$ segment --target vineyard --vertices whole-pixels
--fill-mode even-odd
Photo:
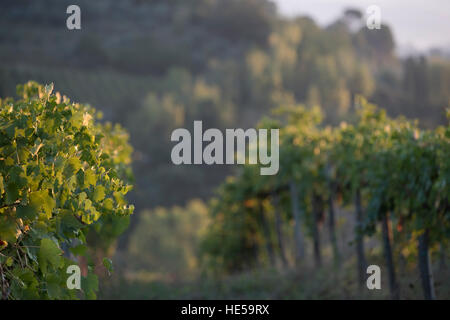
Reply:
[[[121,299],[320,300],[391,300],[450,299],[450,56],[449,23],[450,1],[437,0],[431,5],[412,2],[405,7],[385,1],[379,3],[379,14],[372,16],[367,3],[323,1],[257,0],[0,0],[0,300]],[[412,31],[407,16],[421,22]],[[80,28],[69,28],[71,20],[80,20]],[[67,10],[79,6],[79,17]],[[368,27],[373,17],[378,27]]]
[[[365,238],[372,237],[380,229],[391,298],[399,299],[401,292],[397,279],[393,243],[404,259],[417,261],[423,293],[426,299],[436,299],[430,258],[437,251],[444,262],[450,233],[449,181],[450,177],[450,127],[439,127],[434,130],[421,130],[417,123],[401,118],[393,119],[360,97],[357,104],[354,122],[334,127],[320,125],[323,117],[319,108],[308,110],[301,106],[284,107],[276,109],[272,118],[265,118],[259,123],[260,128],[280,128],[280,172],[274,176],[260,175],[258,165],[244,165],[238,175],[229,178],[219,189],[217,197],[211,201],[211,226],[201,242],[205,262],[211,270],[232,273],[257,266],[261,256],[259,248],[263,245],[265,263],[274,266],[278,260],[285,268],[289,266],[284,230],[287,223],[293,226],[295,250],[293,255],[296,268],[301,268],[305,261],[312,259],[317,269],[323,265],[320,230],[326,222],[332,248],[333,266],[338,269],[342,261],[336,233],[336,206],[354,208],[355,229],[353,237],[359,287],[365,287],[367,262],[365,254]],[[86,238],[94,230],[97,246],[106,250],[127,225],[126,217],[132,213],[134,207],[126,205],[124,196],[130,189],[131,172],[128,166],[131,149],[127,144],[127,134],[118,126],[94,123],[99,116],[91,107],[71,103],[67,97],[52,93],[52,86],[43,87],[33,82],[17,87],[22,100],[2,99],[1,137],[2,141],[1,186],[2,199],[0,268],[3,299],[33,298],[76,298],[77,294],[65,287],[66,269],[88,251]],[[94,298],[99,284],[94,271],[96,262],[90,258],[86,264],[82,293],[85,298]],[[312,241],[312,258],[308,257],[305,244],[309,237]],[[103,259],[104,267],[111,269],[110,260]]]
[[[417,264],[424,299],[436,299],[431,259],[437,256],[444,264],[448,251],[450,232],[449,182],[450,178],[450,127],[439,127],[433,130],[420,129],[418,123],[403,118],[391,119],[380,109],[358,96],[354,120],[335,127],[322,125],[323,115],[319,108],[307,109],[300,105],[279,108],[260,122],[259,128],[280,128],[280,170],[276,176],[260,175],[259,165],[245,165],[222,184],[206,210],[210,220],[199,241],[203,268],[215,274],[232,274],[264,266],[269,267],[295,268],[299,273],[311,259],[318,270],[328,263],[339,272],[343,263],[337,232],[337,212],[339,208],[351,209],[354,222],[352,245],[356,259],[354,274],[361,291],[366,285],[368,261],[365,248],[366,240],[379,232],[391,299],[400,299],[402,291],[397,279],[397,260]],[[128,135],[120,126],[94,122],[102,116],[90,107],[74,103],[60,93],[52,94],[53,86],[43,86],[30,82],[17,88],[21,100],[1,99],[1,178],[0,273],[2,299],[48,298],[53,299],[95,298],[98,287],[99,263],[111,273],[113,267],[108,257],[115,240],[128,226],[128,217],[133,211],[133,205],[128,206],[124,197],[131,188],[132,175],[129,167],[131,148],[127,143]],[[66,288],[67,268],[74,264],[83,266],[82,291],[78,292]],[[324,259],[322,230],[325,223],[332,252],[332,261]],[[289,252],[287,235],[293,235],[294,252]],[[311,238],[311,254],[306,248]],[[162,217],[170,217],[169,212],[162,212]]]
[[[449,182],[450,178],[450,127],[440,127],[434,130],[420,130],[417,123],[402,118],[390,119],[384,111],[368,103],[362,98],[358,98],[355,120],[350,123],[341,123],[339,127],[321,126],[322,115],[319,109],[307,110],[301,106],[279,108],[274,113],[274,117],[262,120],[260,126],[266,128],[280,128],[280,170],[277,176],[260,176],[258,166],[246,165],[240,174],[229,178],[220,188],[217,197],[212,202],[212,227],[203,242],[206,258],[211,268],[230,273],[254,267],[263,261],[266,265],[273,266],[280,260],[284,267],[288,266],[286,244],[285,225],[292,225],[295,245],[294,261],[296,269],[301,269],[306,261],[313,260],[316,269],[323,266],[322,240],[320,236],[322,225],[326,223],[332,248],[333,266],[339,271],[341,259],[336,232],[336,206],[352,208],[355,225],[353,237],[354,254],[357,258],[355,274],[361,290],[366,287],[368,261],[365,252],[365,240],[375,235],[380,228],[385,274],[388,278],[391,299],[401,298],[401,289],[398,284],[395,252],[400,252],[401,259],[414,262],[418,267],[424,299],[435,299],[430,255],[439,256],[444,262],[450,234]],[[312,242],[312,253],[310,258],[305,249],[309,237]]]

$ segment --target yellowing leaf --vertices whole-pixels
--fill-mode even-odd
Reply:
[[[102,201],[105,197],[105,188],[102,186],[97,186],[94,191],[93,200],[97,202],[100,201]]]

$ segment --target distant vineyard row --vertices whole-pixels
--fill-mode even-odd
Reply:
[[[336,233],[335,206],[353,206],[355,223],[354,239],[359,287],[365,286],[367,262],[363,238],[373,236],[377,231],[377,226],[381,226],[382,247],[388,276],[391,296],[395,299],[400,297],[397,270],[393,253],[392,226],[395,230],[395,246],[403,248],[406,258],[418,261],[424,296],[429,300],[435,297],[432,274],[430,267],[430,251],[440,251],[443,255],[448,248],[450,235],[450,208],[449,204],[450,188],[450,127],[439,127],[434,130],[420,130],[417,123],[402,118],[391,119],[382,111],[359,97],[356,120],[349,124],[343,123],[338,127],[321,127],[322,115],[319,109],[308,110],[300,106],[277,109],[274,117],[264,119],[259,126],[267,128],[280,128],[280,170],[277,176],[271,177],[259,175],[259,166],[246,165],[238,176],[231,177],[220,187],[217,198],[212,202],[212,227],[203,244],[210,265],[232,272],[256,264],[259,246],[265,246],[267,261],[273,265],[277,258],[287,265],[284,226],[291,221],[294,229],[295,261],[299,266],[306,259],[305,250],[306,235],[310,235],[313,243],[313,256],[316,267],[322,266],[323,256],[319,228],[323,221],[327,221],[329,236],[332,245],[335,267],[340,266],[341,260]],[[272,220],[268,218],[268,210],[275,216]]]

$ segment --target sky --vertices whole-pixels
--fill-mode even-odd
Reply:
[[[427,50],[433,47],[438,47],[450,49],[450,0],[340,0],[272,0],[277,4],[279,12],[284,15],[292,17],[298,15],[309,15],[321,25],[326,25],[335,20],[342,13],[344,9],[349,7],[358,8],[364,13],[367,7],[371,5],[378,5],[381,10],[381,22],[390,25],[393,30],[396,43],[403,47],[412,47],[418,50]]]

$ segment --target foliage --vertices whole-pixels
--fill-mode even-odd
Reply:
[[[378,108],[359,96],[355,123],[343,123],[338,127],[333,128],[321,126],[321,114],[319,109],[308,110],[301,106],[285,107],[274,111],[278,119],[264,120],[266,125],[271,124],[280,128],[280,172],[275,178],[261,177],[253,165],[245,165],[237,176],[229,178],[218,190],[211,208],[213,223],[205,240],[204,251],[208,259],[216,262],[213,267],[230,273],[242,267],[250,267],[258,262],[259,256],[251,253],[258,251],[265,241],[274,242],[258,222],[258,215],[264,214],[264,202],[275,194],[281,195],[281,208],[289,213],[291,198],[287,186],[293,180],[299,191],[300,206],[304,216],[302,222],[310,235],[316,240],[316,227],[323,219],[323,209],[316,201],[323,202],[335,193],[334,197],[343,206],[350,204],[357,190],[362,192],[364,202],[367,206],[364,221],[354,229],[357,234],[373,235],[380,220],[387,215],[397,227],[396,244],[399,251],[410,247],[425,230],[431,231],[430,240],[431,249],[438,244],[445,244],[450,234],[449,181],[449,127],[440,127],[433,130],[420,130],[416,122],[409,121],[404,118],[390,119],[384,110]],[[290,223],[293,217],[288,214],[282,218]]]
[[[94,228],[98,231],[105,227],[104,221],[130,215],[133,211],[133,206],[126,203],[125,194],[132,188],[127,182],[130,148],[127,144],[127,136],[122,128],[96,122],[98,115],[91,107],[74,103],[57,93],[52,95],[53,85],[43,86],[33,82],[18,86],[19,101],[9,98],[0,100],[0,191],[1,195],[0,224],[0,265],[2,298],[15,299],[69,299],[78,297],[77,291],[66,289],[67,266],[77,263],[70,256],[70,251],[77,256],[84,251],[80,249],[87,245],[86,236],[90,228]],[[85,298],[95,298],[95,291],[99,285],[90,265],[88,272],[82,280],[82,288]]]

